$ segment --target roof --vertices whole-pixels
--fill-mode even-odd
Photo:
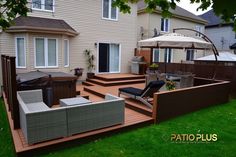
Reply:
[[[66,34],[72,36],[74,36],[78,34],[72,27],[63,20],[57,19],[53,19],[37,17],[27,16],[28,17],[20,16],[15,19],[14,18],[13,24],[9,29],[8,27],[7,32],[42,32],[60,34]]]
[[[232,53],[228,52],[221,52],[220,51],[219,56],[217,56],[218,61],[231,62],[236,62],[236,55]],[[195,59],[195,61],[215,61],[215,56],[213,55],[209,55],[207,56]]]
[[[174,15],[171,16],[176,17],[177,17],[182,19],[190,21],[197,22],[204,24],[207,24],[207,21],[196,15],[176,5],[176,8],[175,9],[171,9],[171,7],[169,11]],[[146,2],[145,4],[144,0],[141,0],[137,3],[138,7],[138,12],[146,11],[145,10],[146,6]],[[162,13],[161,12],[161,11],[160,7],[157,7],[156,12]]]
[[[207,12],[201,15],[198,16],[206,20],[207,22],[208,20],[208,25],[205,27],[212,27],[222,25],[229,25],[229,23],[226,24],[220,17],[216,16],[213,10],[214,9],[210,10]]]

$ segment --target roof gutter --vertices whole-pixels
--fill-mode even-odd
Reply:
[[[41,33],[58,34],[64,34],[70,36],[77,36],[79,33],[75,31],[68,29],[51,28],[38,27],[24,26],[13,26],[9,28],[4,32],[11,33],[28,32],[37,33]]]

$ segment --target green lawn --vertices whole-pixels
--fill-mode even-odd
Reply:
[[[115,135],[79,146],[66,148],[59,151],[47,152],[49,153],[41,156],[50,157],[73,157],[77,156],[82,157],[86,157],[90,156],[95,157],[123,157],[121,156],[128,157],[153,157],[159,156],[163,157],[167,156],[174,157],[180,156],[185,157],[193,156],[198,157],[204,156],[211,157],[235,156],[236,140],[236,100],[232,100],[230,103],[213,107],[196,112],[167,121],[160,124],[147,127]],[[1,147],[0,155],[1,157],[10,156],[14,156],[11,138],[10,137],[10,132],[8,128],[5,111],[1,100],[0,113],[0,149]],[[218,138],[217,142],[201,143],[172,143],[170,139],[172,133],[187,134],[217,134]]]

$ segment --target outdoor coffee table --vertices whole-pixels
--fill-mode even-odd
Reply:
[[[82,97],[74,97],[76,98],[72,98],[60,99],[60,106],[67,106],[78,105],[91,103],[91,101]]]

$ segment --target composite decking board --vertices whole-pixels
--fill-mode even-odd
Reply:
[[[129,127],[130,127],[144,123],[153,123],[153,118],[149,116],[144,115],[131,109],[127,108],[125,108],[125,120],[124,124],[114,126],[96,130],[78,134],[68,137],[61,138],[36,144],[32,145],[29,145],[27,144],[22,132],[21,129],[14,130],[12,121],[10,117],[10,112],[7,111],[8,119],[10,126],[16,153],[20,153],[45,147],[52,145],[59,144],[61,143],[84,138],[89,138],[90,136],[94,136],[94,135],[117,130],[122,129]],[[5,97],[4,95],[4,100],[6,103]],[[7,105],[5,102],[5,104],[7,110]]]

